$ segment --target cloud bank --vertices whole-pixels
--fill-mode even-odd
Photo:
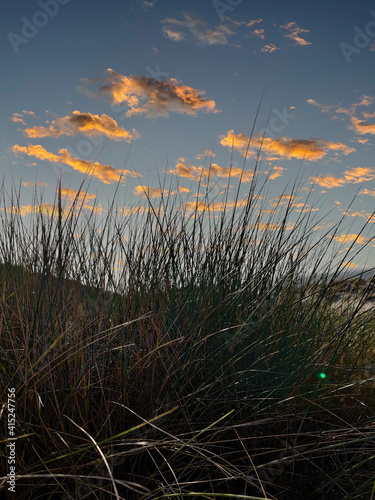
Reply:
[[[87,175],[91,175],[95,177],[105,184],[109,184],[113,182],[118,182],[127,176],[138,177],[138,173],[126,170],[118,170],[110,165],[103,165],[96,162],[91,162],[71,156],[67,150],[63,148],[59,150],[59,156],[49,152],[40,145],[30,145],[26,147],[20,146],[16,144],[12,148],[13,153],[18,154],[24,154],[35,157],[43,161],[47,161],[66,164],[70,166],[75,170]]]
[[[316,161],[323,158],[329,151],[333,151],[347,155],[356,150],[338,142],[330,142],[323,139],[296,139],[284,137],[273,139],[266,137],[257,136],[252,138],[247,156],[253,155],[261,146],[262,152],[267,153],[270,159],[304,159],[308,161]],[[229,130],[226,135],[219,136],[221,145],[238,150],[241,154],[245,156],[249,142],[249,137],[243,134],[235,134],[233,130]]]
[[[72,136],[81,133],[92,136],[96,136],[102,134],[116,141],[124,140],[129,143],[134,139],[138,139],[141,135],[134,130],[130,132],[119,126],[115,120],[105,114],[100,116],[89,113],[85,113],[75,110],[71,114],[64,117],[53,120],[50,127],[38,126],[26,128],[24,132],[28,138],[34,138],[53,137],[57,138],[63,135]]]
[[[168,117],[170,112],[174,112],[182,114],[195,115],[200,111],[214,113],[221,112],[216,107],[215,101],[204,97],[204,92],[183,84],[174,78],[167,80],[150,78],[145,76],[133,76],[128,77],[120,74],[111,69],[107,69],[107,76],[102,78],[88,78],[83,80],[83,85],[78,88],[83,94],[104,99],[116,105],[124,104],[129,107],[128,116],[144,115],[149,118]],[[96,82],[99,86],[98,91],[92,92],[87,87]]]

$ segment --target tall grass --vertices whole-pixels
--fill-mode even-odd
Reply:
[[[0,371],[2,418],[6,422],[8,387],[16,387],[17,477],[17,498],[115,498],[138,499],[181,498],[340,499],[375,498],[374,425],[374,313],[360,307],[373,293],[372,279],[357,286],[342,274],[347,254],[336,264],[334,242],[327,233],[317,240],[313,212],[295,213],[292,201],[298,187],[292,188],[290,201],[268,213],[267,184],[257,187],[257,168],[245,202],[240,201],[240,185],[232,207],[226,194],[220,201],[212,198],[213,180],[200,184],[201,195],[188,205],[177,197],[163,196],[156,204],[146,191],[147,207],[124,212],[113,203],[103,216],[95,205],[89,212],[81,195],[67,208],[58,196],[52,209],[35,195],[34,208],[27,217],[22,212],[19,192],[7,196],[3,188],[0,235],[1,341]],[[6,426],[2,426],[1,493],[7,495]],[[333,302],[349,282],[352,300],[333,308]],[[334,236],[340,229],[340,223],[329,233]]]

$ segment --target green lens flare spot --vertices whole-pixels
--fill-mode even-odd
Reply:
[[[326,374],[322,372],[320,373],[318,373],[318,377],[322,379],[325,379],[326,378]]]

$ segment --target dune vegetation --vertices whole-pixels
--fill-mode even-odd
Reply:
[[[39,209],[43,202],[35,197],[35,209],[25,216],[19,208],[19,193],[2,194],[0,241],[1,320],[0,325],[1,463],[1,471],[7,471],[6,428],[8,388],[15,388],[16,416],[16,482],[18,499],[93,498],[97,499],[228,498],[291,500],[298,499],[375,499],[374,362],[375,358],[373,294],[374,280],[368,276],[360,282],[345,272],[355,242],[337,258],[337,242],[330,236],[340,233],[340,223],[316,239],[317,215],[306,210],[296,214],[291,200],[268,211],[266,183],[260,186],[254,174],[245,203],[240,202],[239,189],[229,203],[227,191],[222,194],[220,211],[209,191],[213,181],[200,185],[201,197],[186,205],[179,196],[162,195],[157,201],[147,196],[144,209],[135,208],[124,215],[114,204],[103,214],[85,208],[82,194],[67,209],[58,196],[53,209]],[[6,472],[2,474],[0,490],[9,496]]]

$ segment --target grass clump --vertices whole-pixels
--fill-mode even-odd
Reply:
[[[373,309],[360,306],[371,300],[373,279],[355,282],[342,276],[346,255],[336,266],[332,238],[315,239],[312,213],[295,215],[292,200],[267,214],[265,188],[256,188],[256,171],[247,197],[240,201],[240,185],[232,206],[225,195],[219,211],[217,201],[210,199],[209,184],[201,201],[179,205],[164,195],[156,205],[149,196],[145,208],[131,211],[126,217],[112,205],[105,216],[85,210],[81,195],[68,210],[59,200],[52,211],[35,210],[29,218],[22,216],[20,207],[9,210],[4,192],[0,234],[1,339],[0,382],[3,418],[7,411],[7,388],[16,388],[17,474],[17,498],[124,498],[128,499],[197,498],[321,499],[373,499],[375,479],[373,382],[374,378]],[[6,452],[0,452],[1,470],[7,471]],[[0,488],[7,493],[5,473]],[[338,302],[347,292],[352,300]],[[1,438],[5,451],[6,431]]]

